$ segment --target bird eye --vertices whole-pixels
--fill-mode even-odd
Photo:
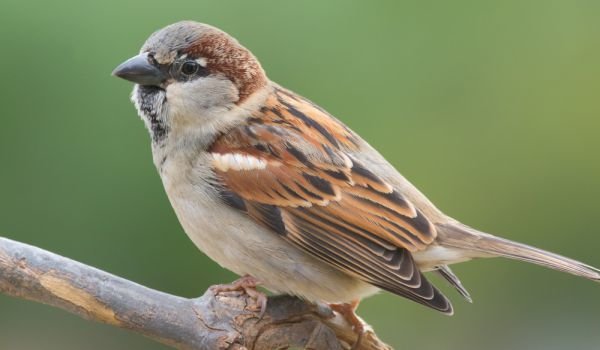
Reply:
[[[194,74],[198,72],[200,66],[197,62],[193,61],[187,61],[183,63],[181,67],[181,71],[184,75],[188,75],[189,76]]]

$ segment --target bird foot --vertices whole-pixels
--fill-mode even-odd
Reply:
[[[267,297],[264,293],[257,290],[256,287],[261,283],[252,276],[246,275],[229,284],[213,285],[210,289],[216,297],[219,293],[228,292],[242,292],[249,296],[253,302],[245,307],[251,311],[260,313],[258,316],[261,320],[266,310],[267,302]]]
[[[358,349],[365,333],[365,323],[357,316],[355,312],[358,306],[359,302],[358,300],[347,303],[341,303],[329,304],[329,307],[334,311],[340,314],[353,328],[353,330],[356,334],[357,338],[351,349],[354,350]]]

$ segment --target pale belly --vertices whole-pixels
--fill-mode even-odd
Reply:
[[[419,267],[421,271],[425,272],[434,270],[437,267],[441,265],[450,265],[471,260],[472,258],[462,250],[456,248],[444,247],[437,245],[432,245],[422,251],[413,253],[413,257],[416,263]]]
[[[224,204],[215,191],[204,179],[209,178],[212,174],[207,168],[200,165],[203,160],[199,157],[196,164],[187,172],[181,170],[190,163],[170,159],[162,168],[161,177],[171,203],[184,230],[196,246],[209,257],[223,267],[239,275],[250,275],[260,280],[265,287],[273,292],[296,295],[310,301],[345,302],[363,298],[377,293],[379,289],[337,269],[299,249],[274,232],[254,222],[241,212]],[[468,260],[458,251],[437,246],[433,246],[424,251],[414,253],[415,261],[421,270],[428,271],[441,264],[448,264]]]
[[[198,183],[194,185],[164,181],[170,201],[186,233],[197,247],[209,257],[223,267],[239,275],[250,275],[261,281],[264,287],[274,292],[296,295],[310,301],[347,302],[375,294],[379,289],[341,271],[309,255],[286,241],[275,233],[259,225],[240,212],[225,205],[208,186]]]

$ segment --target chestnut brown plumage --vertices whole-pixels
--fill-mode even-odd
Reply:
[[[360,299],[383,289],[448,314],[452,313],[452,307],[447,298],[426,279],[424,272],[437,271],[470,301],[470,295],[447,265],[476,258],[501,256],[534,263],[594,280],[600,280],[599,270],[574,260],[487,234],[468,227],[442,213],[375,150],[348,127],[312,102],[270,81],[256,58],[233,38],[214,27],[194,22],[179,22],[154,33],[143,46],[140,54],[117,68],[114,74],[137,83],[132,99],[151,133],[154,160],[170,200],[185,231],[199,248],[221,265],[245,277],[251,287],[256,279],[272,291],[297,295],[308,300],[347,304],[351,312]]]

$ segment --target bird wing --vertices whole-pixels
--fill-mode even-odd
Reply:
[[[219,184],[222,198],[228,204],[248,214],[250,218],[271,229],[298,247],[341,270],[376,286],[446,313],[452,313],[450,302],[426,280],[414,262],[411,252],[424,250],[437,236],[435,226],[409,200],[352,156],[353,151],[357,151],[357,137],[351,130],[312,103],[283,89],[276,89],[258,113],[250,118],[247,123],[233,129],[219,137],[210,148],[216,180]]]

